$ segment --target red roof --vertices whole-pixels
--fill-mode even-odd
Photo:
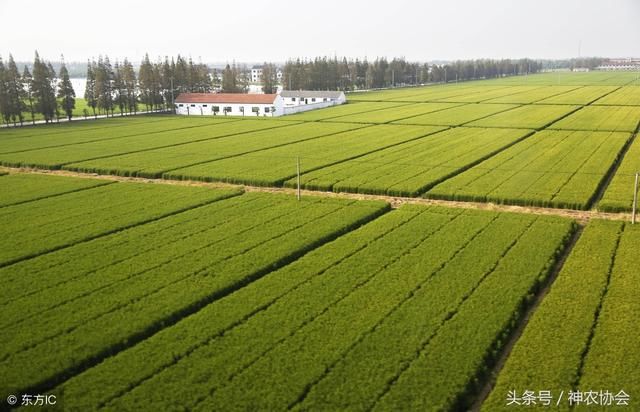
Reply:
[[[222,104],[227,103],[262,104],[273,104],[278,94],[253,94],[231,93],[181,93],[175,100],[176,103],[218,103]]]

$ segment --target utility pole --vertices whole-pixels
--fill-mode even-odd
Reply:
[[[395,87],[395,79],[394,74],[395,76],[395,71],[396,70],[392,69],[392,87]]]
[[[632,210],[632,224],[635,224],[636,218],[637,197],[638,191],[638,182],[640,173],[639,175],[638,171],[635,175],[634,192]]]
[[[171,96],[172,104],[172,111],[175,115],[176,112],[175,111],[174,91],[173,82],[173,77],[170,77]]]
[[[297,200],[300,201],[301,197],[300,178],[300,160],[299,156],[296,158],[297,162]]]

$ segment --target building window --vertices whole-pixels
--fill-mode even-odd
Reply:
[[[329,100],[326,98],[324,98],[323,101],[326,102]]]
[[[264,111],[266,112],[264,113],[269,113],[270,112],[270,108],[269,107],[265,107]]]
[[[202,107],[208,107],[208,105],[207,104],[203,104]]]
[[[257,113],[260,111],[260,108],[255,106],[253,107],[252,108],[252,112]]]
[[[183,104],[179,104],[179,107],[183,107],[184,105]]]
[[[314,102],[316,101],[316,98],[312,98],[311,101]]]
[[[240,108],[239,106],[239,111],[243,113],[244,113],[244,108],[242,105]]]
[[[227,107],[223,107],[225,108],[223,109],[226,114],[226,112],[230,112],[232,111],[232,107],[228,106]]]
[[[295,102],[296,100],[296,98],[294,97],[290,99],[292,100],[290,101]]]
[[[219,106],[212,106],[212,110],[214,113],[218,113],[220,110]]]
[[[194,107],[195,107],[195,104],[192,104],[189,106]]]

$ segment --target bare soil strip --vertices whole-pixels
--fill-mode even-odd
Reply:
[[[440,200],[390,196],[301,190],[301,195],[362,200],[380,200],[388,202],[394,209],[404,204],[435,205],[454,208],[472,209],[544,215],[552,215],[574,219],[583,225],[591,219],[620,220],[631,220],[631,213],[608,213],[602,212],[536,207],[529,207],[476,202]],[[23,168],[0,167],[0,171],[5,171],[11,173],[25,173],[99,179],[115,181],[157,184],[164,184],[219,188],[241,188],[248,192],[258,192],[281,193],[292,195],[296,195],[296,189],[227,184],[219,182],[206,182],[183,180],[171,180],[116,176],[112,175],[101,175],[93,173],[83,173],[64,170],[54,170]]]

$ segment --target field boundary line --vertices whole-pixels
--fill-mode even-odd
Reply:
[[[470,410],[474,412],[479,412],[482,405],[493,389],[497,378],[508,359],[514,347],[518,342],[530,320],[549,292],[564,265],[582,234],[584,227],[581,225],[577,225],[564,247],[561,255],[557,260],[548,276],[539,287],[538,291],[530,302],[524,312],[520,315],[516,326],[507,336],[507,340],[499,352],[492,365],[485,373],[484,385],[477,386],[478,391],[469,398],[474,402],[471,405]]]
[[[592,219],[613,220],[630,220],[630,213],[624,212],[615,213],[592,210],[580,210],[560,208],[503,204],[488,202],[461,201],[382,195],[361,194],[345,192],[333,192],[305,189],[300,192],[305,196],[312,196],[361,200],[377,200],[384,201],[390,204],[392,208],[397,208],[405,204],[410,204],[438,206],[456,208],[497,211],[526,214],[553,215],[573,219],[585,223]],[[248,192],[278,193],[292,195],[296,194],[296,189],[285,187],[269,187],[235,184],[220,182],[208,182],[193,180],[180,180],[158,179],[109,175],[100,175],[93,173],[86,173],[63,170],[0,167],[0,169],[13,173],[23,173],[53,175],[82,178],[113,180],[123,182],[128,182],[152,184],[161,184],[200,187],[208,187],[214,189],[226,189],[233,188],[242,189]]]

